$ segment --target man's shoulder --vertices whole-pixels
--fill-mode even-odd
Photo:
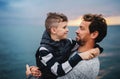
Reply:
[[[71,79],[69,78],[76,79],[95,79],[98,74],[100,65],[99,62],[99,60],[97,56],[96,58],[94,58],[90,60],[83,60],[76,65],[72,70],[73,71],[71,71],[66,75],[61,78],[62,79],[62,78],[65,79]]]
[[[77,64],[79,65],[76,65],[75,69],[76,69],[80,68],[80,72],[82,69],[83,71],[94,70],[94,69],[99,67],[100,65],[99,58],[97,57],[94,58],[89,60],[82,60],[82,61]]]
[[[76,65],[76,68],[75,66],[72,72],[77,74],[79,77],[79,75],[83,76],[84,74],[84,76],[88,77],[88,79],[91,77],[92,79],[96,77],[98,75],[100,64],[98,57],[94,58],[90,60],[84,60],[78,63],[78,65]],[[80,74],[82,73],[83,75]]]
[[[99,63],[99,58],[97,57],[94,58],[89,60],[82,60],[81,63],[80,61],[78,65],[80,65],[82,67],[87,67],[87,68],[95,66],[99,66],[100,62]],[[78,66],[78,67],[79,67],[80,66]]]

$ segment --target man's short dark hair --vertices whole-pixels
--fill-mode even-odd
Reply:
[[[105,36],[106,36],[107,32],[107,25],[106,21],[100,13],[100,15],[94,14],[85,14],[83,17],[84,22],[85,21],[88,21],[92,23],[90,24],[89,29],[90,33],[92,33],[96,31],[98,31],[99,34],[95,41],[96,43],[102,41]]]

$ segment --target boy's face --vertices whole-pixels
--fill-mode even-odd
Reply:
[[[58,22],[58,26],[59,27],[55,28],[55,34],[57,39],[61,40],[62,39],[66,39],[67,37],[68,31],[69,31],[67,27],[67,22],[60,22],[59,24]]]

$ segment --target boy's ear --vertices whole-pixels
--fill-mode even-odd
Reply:
[[[56,32],[56,28],[52,27],[51,29],[51,33],[55,34]]]
[[[96,31],[92,33],[91,34],[91,38],[96,39],[99,34],[99,33],[100,32]]]

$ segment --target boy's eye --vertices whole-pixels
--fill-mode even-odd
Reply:
[[[63,27],[64,29],[68,27],[66,26]]]

